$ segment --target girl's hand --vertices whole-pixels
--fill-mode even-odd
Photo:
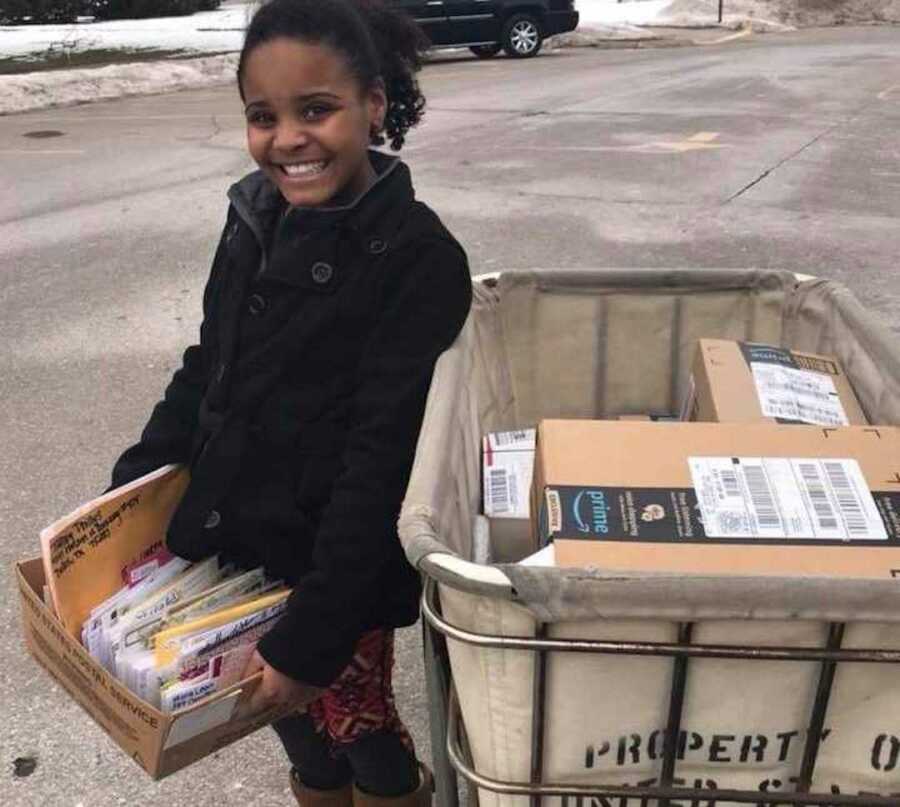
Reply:
[[[296,680],[282,673],[270,666],[258,652],[254,651],[253,655],[245,668],[241,677],[245,679],[262,669],[262,679],[251,699],[249,706],[251,712],[263,711],[276,706],[292,711],[299,710],[318,698],[325,690]]]

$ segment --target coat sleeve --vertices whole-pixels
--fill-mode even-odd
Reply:
[[[216,252],[210,277],[204,290],[203,303],[203,319],[200,329],[200,342],[185,349],[181,366],[174,374],[165,391],[163,399],[155,406],[138,442],[126,450],[114,464],[110,489],[122,486],[166,464],[189,462],[194,434],[196,430],[200,404],[208,384],[211,362],[211,334],[210,311],[215,293],[217,270],[223,258],[225,247],[224,233]]]
[[[315,539],[312,571],[300,579],[291,596],[285,614],[259,644],[259,651],[270,665],[295,679],[317,686],[328,686],[349,663],[366,619],[379,604],[381,576],[386,563],[401,554],[395,525],[407,485],[435,362],[460,332],[470,309],[472,288],[465,252],[452,240],[438,240],[418,245],[414,255],[392,261],[383,289],[378,322],[363,356],[355,402],[355,418],[343,455],[343,471],[336,482]]]

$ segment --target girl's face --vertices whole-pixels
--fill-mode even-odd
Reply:
[[[290,205],[310,207],[338,201],[348,201],[366,190],[375,176],[367,155],[372,127],[382,128],[387,101],[381,84],[364,91],[339,53],[327,45],[309,43],[289,38],[278,38],[257,46],[247,57],[242,80],[249,152],[264,173],[273,181]]]

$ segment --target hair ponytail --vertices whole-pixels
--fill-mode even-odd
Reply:
[[[425,100],[415,75],[421,67],[423,54],[430,44],[413,18],[386,6],[379,0],[267,0],[255,13],[248,27],[236,74],[240,89],[247,56],[257,46],[277,38],[289,38],[325,44],[340,52],[363,87],[367,89],[381,78],[388,98],[383,132],[372,131],[371,141],[374,146],[389,142],[392,149],[399,150],[403,145],[407,131],[419,123],[424,113]]]
[[[403,144],[406,131],[420,122],[424,113],[425,99],[420,90],[416,76],[422,65],[422,57],[430,43],[416,22],[407,15],[385,6],[380,0],[354,0],[368,23],[380,61],[380,73],[385,85],[388,101],[384,128],[393,149],[399,150]],[[382,145],[386,139],[379,134],[373,137],[373,144]]]

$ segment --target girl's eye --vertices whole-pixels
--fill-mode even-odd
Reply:
[[[308,121],[314,121],[322,119],[332,111],[331,107],[323,104],[312,104],[304,108],[303,113],[303,118]]]
[[[256,126],[267,126],[274,123],[274,116],[269,112],[259,110],[251,113],[246,117],[249,124]]]

